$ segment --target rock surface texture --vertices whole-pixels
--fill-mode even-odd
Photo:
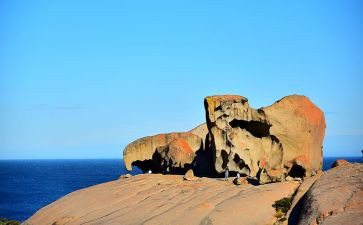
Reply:
[[[322,175],[312,186],[306,194],[300,214],[299,225],[347,225],[361,225],[363,222],[363,164],[345,164],[329,170]]]
[[[300,185],[299,187],[294,194],[292,199],[291,206],[287,213],[286,212],[286,217],[289,219],[283,224],[296,224],[302,207],[305,194],[316,181],[323,174],[321,173],[311,177],[306,178]]]
[[[335,161],[332,166],[332,168],[343,165],[345,165],[349,164],[349,162],[343,159],[339,159],[335,160]]]
[[[168,144],[168,145],[160,147],[158,147],[156,152],[155,153],[155,157],[153,157],[155,162],[160,162],[161,165],[166,164],[166,165],[171,167],[172,168],[183,168],[191,164],[195,157],[195,150],[193,151],[186,140],[183,138],[178,138],[173,140]]]
[[[206,122],[187,132],[163,134],[138,139],[127,146],[124,151],[124,162],[127,170],[132,170],[132,165],[137,166],[146,172],[150,169],[154,172],[183,172],[192,167],[197,175],[213,175],[223,173],[227,167],[232,172],[238,172],[245,176],[257,177],[260,183],[265,183],[283,181],[288,177],[306,177],[317,174],[322,169],[322,147],[325,131],[325,120],[323,112],[305,96],[293,95],[285,97],[270,106],[256,109],[250,107],[247,98],[236,95],[207,96],[204,101],[206,113]]]
[[[177,167],[184,167],[184,164],[193,161],[195,154],[203,145],[203,139],[191,132],[176,132],[174,133],[162,134],[141,138],[129,144],[125,149],[123,153],[123,157],[126,169],[130,171],[132,170],[132,165],[137,166],[144,171],[148,171],[150,169],[154,172],[161,172],[162,168],[163,158],[159,157],[166,157],[165,160],[168,164],[171,158],[172,164]]]
[[[322,147],[325,131],[325,120],[323,112],[316,106],[306,96],[293,95],[285,97],[276,102],[270,106],[258,109],[254,109],[249,106],[247,98],[235,95],[223,95],[206,97],[204,102],[206,113],[207,124],[211,141],[211,146],[214,157],[214,165],[215,169],[218,173],[222,173],[228,167],[229,171],[234,171],[246,175],[259,178],[260,183],[283,181],[287,176],[296,177],[302,177],[314,175],[321,171],[322,165]]]
[[[255,224],[273,224],[275,220],[275,209],[271,206],[276,200],[292,195],[298,185],[296,181],[275,183],[258,186],[247,184],[237,186],[229,182],[222,181],[217,179],[201,178],[195,181],[184,181],[181,175],[146,174],[133,176],[127,179],[122,179],[102,184],[76,191],[64,197],[41,209],[23,223],[28,225],[51,224],[63,225],[86,224],[105,224],[110,225],[115,224],[141,224],[176,225],[181,224],[188,225],[211,224],[217,225],[236,224],[244,224],[248,225]]]
[[[194,173],[192,169],[189,169],[185,174],[183,177],[183,179],[189,181],[193,181],[198,180],[198,178],[194,176]]]

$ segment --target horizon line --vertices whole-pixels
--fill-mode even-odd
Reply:
[[[122,158],[12,158],[0,159],[0,161],[15,160],[107,160],[116,159],[123,160],[123,156]],[[327,156],[323,156],[323,158],[329,158],[336,157],[334,158],[342,157],[340,158],[355,157],[363,157],[363,156],[354,155],[344,156],[335,156],[329,155]]]

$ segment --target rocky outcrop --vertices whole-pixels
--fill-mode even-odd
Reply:
[[[297,177],[302,177],[314,175],[321,171],[322,165],[322,145],[325,132],[325,121],[323,112],[316,106],[306,96],[293,95],[285,97],[270,106],[258,109],[254,109],[249,106],[247,98],[235,95],[223,95],[206,97],[204,102],[206,113],[207,124],[211,141],[211,146],[214,158],[214,168],[218,173],[222,173],[228,167],[229,171],[234,171],[249,176],[258,177],[260,183],[274,182],[284,180],[286,176]]]
[[[192,169],[189,169],[185,174],[183,177],[183,179],[189,181],[193,181],[198,180],[198,178],[194,176],[194,173]]]
[[[155,153],[154,152],[155,156],[153,156],[154,162],[162,168],[168,169],[171,168],[184,168],[190,166],[193,161],[195,157],[195,153],[184,138],[179,138],[172,140],[168,145],[164,146],[158,147]]]
[[[286,214],[286,218],[288,218],[288,219],[285,224],[296,224],[303,204],[304,197],[306,193],[310,188],[319,178],[322,174],[323,173],[320,173],[315,176],[309,177],[304,180],[294,194],[292,199],[291,206],[287,213]]]
[[[184,172],[191,167],[198,176],[221,174],[228,168],[232,172],[238,172],[245,176],[257,177],[261,184],[286,180],[286,176],[290,179],[301,178],[317,174],[322,169],[322,145],[325,132],[325,121],[323,112],[317,107],[305,96],[293,95],[285,97],[270,106],[256,109],[250,107],[247,98],[236,95],[207,96],[204,101],[206,113],[206,122],[187,132],[163,134],[138,139],[127,146],[124,151],[124,162],[127,170],[132,170],[132,164],[147,172],[150,168],[153,172]]]
[[[336,167],[325,172],[312,186],[306,194],[300,214],[298,224],[303,225],[307,224],[312,225],[323,225],[327,224],[334,225],[346,224],[357,225],[362,224],[363,212],[363,164],[348,164]]]
[[[275,210],[272,206],[275,201],[287,196],[291,196],[299,183],[294,181],[269,184],[258,186],[247,184],[236,186],[231,182],[223,182],[217,179],[201,178],[196,181],[190,182],[184,181],[182,175],[145,174],[133,176],[129,178],[105,183],[76,191],[64,197],[41,209],[23,223],[28,225],[51,224],[65,224],[69,225],[82,224],[105,224],[109,225],[118,224],[130,224],[189,225],[212,224],[217,225],[234,224],[239,225],[262,224],[273,224],[275,220]]]
[[[235,95],[207,96],[204,101],[207,122],[187,132],[162,134],[138,139],[127,146],[124,151],[124,159],[127,170],[132,170],[132,166],[137,166],[146,172],[150,169],[154,172],[183,172],[184,176],[180,175],[145,174],[133,176],[125,175],[116,181],[109,182],[74,192],[41,209],[24,223],[29,225],[38,224],[156,224],[299,224],[361,224],[363,216],[363,164],[350,164],[344,160],[337,160],[336,167],[322,174],[322,144],[325,132],[325,121],[323,112],[305,96],[294,95],[285,97],[270,106],[256,109],[250,107],[247,98]],[[223,174],[227,167],[230,172],[230,178],[226,181],[199,176]]]
[[[127,171],[132,171],[132,165],[137,166],[144,171],[148,171],[150,169],[154,172],[161,172],[163,168],[164,160],[159,157],[162,156],[167,156],[164,161],[169,161],[172,157],[174,160],[174,165],[181,165],[183,168],[185,163],[189,163],[193,160],[192,156],[194,156],[195,152],[202,148],[203,144],[202,138],[191,132],[180,132],[174,133],[162,134],[141,138],[131,143],[124,149],[123,157]],[[182,161],[187,158],[186,162]],[[172,146],[169,145],[173,142]],[[179,140],[176,142],[172,141]]]
[[[339,159],[335,160],[335,161],[332,166],[332,168],[343,165],[345,165],[349,164],[349,162],[343,159]]]

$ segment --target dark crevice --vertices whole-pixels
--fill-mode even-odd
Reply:
[[[250,173],[250,169],[248,165],[246,165],[244,160],[240,158],[238,154],[235,154],[233,160],[238,167],[240,171],[241,176],[242,175],[249,175]]]
[[[270,132],[269,130],[271,126],[265,123],[258,121],[250,121],[240,120],[234,119],[229,123],[231,127],[235,128],[236,127],[247,130],[250,133],[254,136],[258,138],[260,138],[270,136]]]
[[[294,178],[298,177],[301,178],[305,177],[306,170],[301,166],[296,164],[294,164],[288,174],[290,177],[294,177]]]
[[[224,150],[222,150],[221,153],[222,161],[223,159],[222,165],[222,169],[225,169],[227,166],[229,160],[228,159],[228,153]]]
[[[237,165],[239,165],[241,161],[241,159],[238,154],[235,154],[233,160]]]
[[[275,136],[274,135],[270,135],[270,137],[273,142],[280,143],[279,139]]]
[[[238,164],[239,169],[241,170],[245,167],[247,166],[244,161],[244,160],[240,158],[238,154],[235,154],[234,157],[233,161],[234,161],[237,166]]]
[[[226,146],[231,147],[233,147],[233,143],[229,140],[233,139],[229,137],[228,139],[228,135],[226,138]],[[226,135],[227,135],[227,134],[226,133]]]
[[[264,117],[267,118],[267,116],[265,112],[262,108],[258,109],[257,108],[258,113]],[[264,123],[266,121],[265,119]]]
[[[195,153],[196,155],[191,165],[192,168],[194,172],[194,175],[199,176],[208,176],[214,172],[213,154],[209,146],[209,136],[207,135],[204,140],[206,140],[205,146],[202,141],[200,148]]]
[[[222,108],[220,104],[219,106],[214,109],[214,111],[218,111],[223,109]]]

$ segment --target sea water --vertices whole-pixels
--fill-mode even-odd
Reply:
[[[0,218],[6,218],[24,221],[39,209],[65,195],[76,190],[102,183],[118,179],[121,174],[127,173],[124,166],[122,159],[90,159],[85,160],[0,160]],[[133,174],[141,173],[141,171],[136,169]]]
[[[48,204],[69,193],[79,189],[106,182],[118,179],[119,176],[126,173],[122,159],[94,159],[90,160],[0,160],[0,218],[6,218],[24,221],[38,210]],[[363,157],[328,157],[324,159],[323,170],[328,170],[337,158],[342,158],[352,162],[363,162]],[[140,174],[141,170],[135,169],[132,174]]]

